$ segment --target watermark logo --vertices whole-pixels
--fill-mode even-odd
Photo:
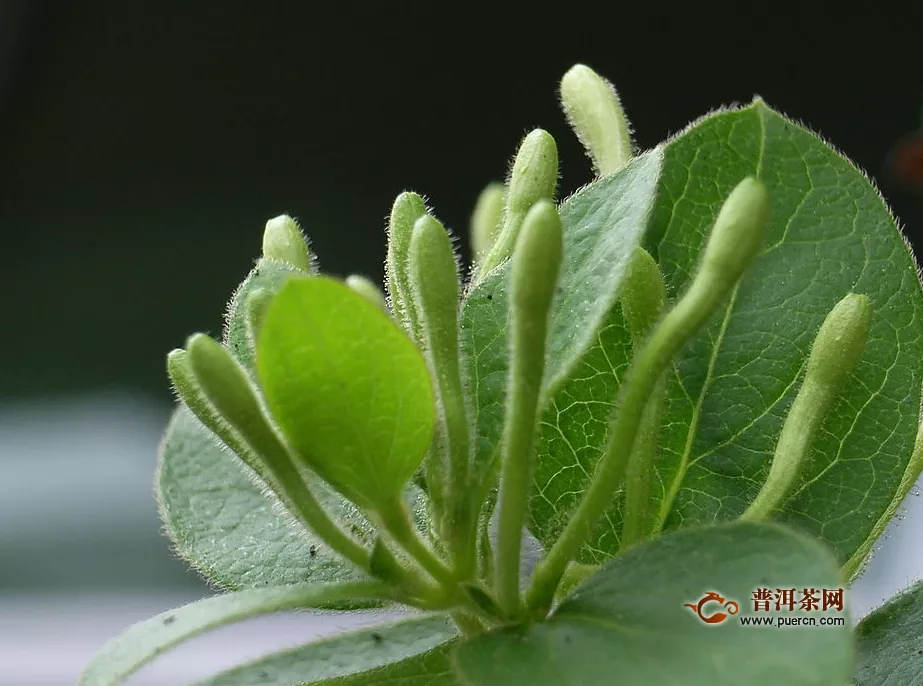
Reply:
[[[688,603],[683,606],[692,610],[702,622],[709,624],[717,624],[723,622],[731,615],[736,615],[740,609],[737,601],[724,599],[718,592],[710,591],[696,603]],[[712,603],[716,603],[728,610],[725,612],[719,610],[706,613],[705,607]]]
[[[742,626],[773,626],[779,628],[787,626],[845,626],[845,618],[841,616],[827,616],[831,612],[839,614],[844,612],[844,589],[788,588],[757,588],[752,591],[752,612],[747,616],[741,615],[738,620]],[[696,602],[684,604],[704,623],[710,625],[720,624],[741,611],[737,601],[726,597],[717,591],[709,591]],[[761,613],[783,613],[760,617]],[[811,613],[826,613],[822,616],[811,616]]]

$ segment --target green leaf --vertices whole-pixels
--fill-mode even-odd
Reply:
[[[574,367],[595,343],[617,297],[619,287],[646,225],[652,204],[661,162],[661,151],[657,149],[635,159],[619,172],[587,186],[564,202],[559,208],[563,229],[564,255],[560,270],[558,294],[551,307],[546,368],[545,394],[550,394],[572,375]],[[509,261],[485,277],[466,297],[462,318],[463,357],[467,359],[478,435],[474,461],[484,478],[495,463],[503,424],[505,387],[508,367],[507,305],[510,265]]]
[[[476,638],[458,648],[456,662],[465,683],[475,686],[499,684],[657,684],[661,686],[799,684],[818,686],[841,686],[848,682],[852,665],[852,643],[848,617],[834,609],[809,611],[753,611],[752,594],[758,588],[839,589],[843,585],[834,559],[821,545],[806,537],[774,524],[739,523],[679,531],[637,546],[612,561],[578,587],[547,622],[508,629]],[[738,605],[738,615],[729,615],[721,623],[705,624],[685,604],[695,604],[709,592],[720,593],[725,605],[733,599]],[[816,626],[742,626],[741,617],[815,617]],[[844,626],[820,626],[820,617],[845,617]],[[702,606],[704,616],[711,616],[722,609],[713,603]]]
[[[857,640],[857,664],[854,683],[858,686],[880,686],[886,684],[899,684],[903,686],[923,686],[923,581],[918,583],[889,600],[886,604],[872,612],[860,622],[856,630]]]
[[[365,578],[354,566],[342,560],[321,540],[299,523],[287,516],[257,482],[252,472],[213,434],[200,423],[185,406],[179,406],[171,419],[162,445],[156,480],[161,517],[179,553],[211,582],[230,590],[302,583],[354,580]],[[311,486],[323,506],[359,538],[371,546],[375,536],[374,529],[355,507],[319,482]]]
[[[873,307],[869,344],[858,367],[842,387],[814,442],[798,482],[776,517],[826,541],[842,563],[883,529],[882,516],[896,496],[913,450],[920,408],[923,296],[913,258],[884,202],[865,176],[812,133],[789,121],[758,100],[748,107],[705,116],[666,145],[656,204],[643,245],[658,261],[672,298],[684,291],[723,198],[746,176],[755,175],[766,185],[772,202],[765,246],[729,301],[681,352],[667,381],[655,496],[660,522],[669,529],[737,518],[749,506],[765,480],[782,423],[796,394],[814,335],[833,306],[850,291],[868,296]],[[617,388],[632,348],[617,307],[599,337],[601,344],[588,352],[555,398],[544,422],[533,504],[533,530],[547,547],[553,543],[592,476]],[[618,551],[621,516],[618,499],[581,555],[581,562],[601,562]]]
[[[412,658],[369,672],[331,681],[329,686],[461,686],[452,669],[450,658],[454,643],[450,643],[435,649],[417,658]]]
[[[271,655],[197,683],[196,686],[291,686],[313,684],[351,683],[353,675],[360,684],[382,683],[371,680],[371,676],[387,671],[393,677],[399,672],[408,677],[412,668],[435,677],[436,657],[440,656],[444,673],[450,670],[444,649],[439,646],[453,639],[457,632],[443,616],[410,619],[387,625],[382,625],[347,633]]]
[[[435,412],[433,390],[425,361],[414,343],[384,312],[344,284],[326,276],[289,280],[271,304],[262,328],[258,358],[259,376],[270,410],[294,448],[312,470],[361,507],[389,509],[418,468],[433,435]]]
[[[95,655],[81,677],[80,686],[108,686],[117,684],[158,655],[181,642],[223,625],[255,616],[302,608],[321,608],[355,597],[380,597],[386,586],[377,582],[363,583],[315,585],[251,590],[208,598],[160,614],[136,624],[108,643]]]

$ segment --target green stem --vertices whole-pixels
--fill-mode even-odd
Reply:
[[[639,430],[639,436],[629,458],[624,491],[623,526],[620,547],[624,549],[652,533],[654,515],[651,511],[651,485],[657,451],[657,442],[660,426],[660,413],[665,394],[665,378],[661,377],[645,409]],[[641,248],[637,249],[622,286],[621,302],[623,317],[631,337],[633,350],[641,349],[660,316],[666,302],[666,285],[659,268],[651,255]],[[583,75],[578,71],[570,77],[579,83],[585,79],[598,91],[608,92],[591,72]]]
[[[485,628],[482,622],[475,617],[463,612],[456,611],[450,615],[453,620],[465,637],[472,637],[484,633]]]
[[[652,535],[652,531],[656,515],[651,506],[651,489],[657,452],[661,410],[665,392],[665,383],[662,377],[658,382],[648,402],[641,419],[636,442],[630,455],[626,471],[623,529],[620,544],[622,550]]]
[[[450,589],[454,592],[457,588],[457,583],[454,575],[426,544],[421,538],[411,522],[409,513],[403,503],[398,501],[375,512],[382,526],[406,552],[418,562],[430,575],[446,589]]]
[[[827,407],[831,404],[834,395],[833,389],[814,383],[806,379],[790,409],[779,438],[767,480],[757,496],[740,518],[745,521],[760,521],[769,517],[775,509],[781,505],[787,495],[814,438],[821,424]]]
[[[645,347],[634,358],[625,382],[620,390],[614,422],[606,448],[598,463],[590,485],[577,509],[547,556],[535,570],[527,598],[528,606],[538,615],[543,615],[550,606],[557,586],[568,564],[576,555],[611,502],[614,493],[620,485],[640,428],[642,416],[659,379],[678,351],[711,315],[732,286],[703,273],[704,278],[696,278],[687,293],[664,318]]]
[[[871,315],[871,301],[864,295],[850,293],[838,302],[824,320],[814,340],[806,366],[804,381],[788,413],[780,435],[766,481],[755,499],[740,518],[744,520],[757,521],[765,519],[783,503],[801,469],[813,440],[841,385],[859,362],[867,341]]]

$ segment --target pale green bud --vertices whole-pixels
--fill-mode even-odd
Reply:
[[[262,250],[265,258],[283,262],[306,272],[311,272],[311,262],[309,249],[298,224],[293,218],[287,215],[281,215],[268,221],[264,230]]]
[[[633,144],[631,138],[631,127],[622,107],[617,93],[612,84],[585,65],[579,64],[572,67],[563,77],[560,84],[560,93],[562,106],[572,128],[588,153],[598,173],[604,175],[611,174],[626,164],[633,156]]]
[[[717,280],[723,287],[737,282],[763,246],[764,236],[769,217],[769,195],[764,185],[754,177],[747,177],[736,186],[722,205],[704,250],[700,271],[700,275],[711,280]]]
[[[553,198],[556,189],[558,173],[558,156],[556,144],[552,136],[542,129],[535,129],[525,137],[521,144],[512,166],[506,192],[503,225],[494,244],[484,259],[480,273],[484,275],[506,260],[512,253],[525,216],[536,202]]]
[[[503,216],[505,187],[502,183],[491,183],[480,193],[471,220],[471,228],[470,233],[475,261],[483,259],[494,243],[500,230]]]
[[[548,200],[540,200],[531,209],[525,219],[514,250],[511,279],[511,304],[521,312],[517,316],[521,319],[527,317],[547,321],[547,313],[556,288],[558,272],[562,258],[563,249],[562,226],[554,203]]]
[[[386,262],[386,284],[393,315],[417,340],[419,335],[418,317],[411,293],[408,256],[414,224],[421,217],[428,213],[423,199],[415,193],[405,192],[398,196],[392,208],[388,226],[388,246]]]
[[[638,246],[622,284],[620,298],[623,315],[634,346],[638,347],[660,316],[666,302],[666,288],[663,276],[657,264],[648,252]]]
[[[838,302],[824,320],[815,338],[807,364],[806,377],[820,383],[831,386],[836,386],[855,369],[862,355],[867,341],[871,318],[871,303],[867,296],[854,293],[850,293]]]

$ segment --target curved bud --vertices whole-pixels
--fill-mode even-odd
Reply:
[[[483,262],[480,273],[485,274],[506,260],[512,254],[523,220],[533,205],[540,200],[553,198],[556,189],[558,173],[558,156],[556,144],[552,136],[542,129],[535,129],[526,136],[522,142],[513,163],[507,185],[503,224],[495,242]]]
[[[418,328],[417,314],[410,287],[408,255],[414,224],[421,217],[428,213],[423,199],[417,193],[405,192],[398,196],[392,208],[388,226],[388,243],[386,263],[386,287],[392,311],[397,321],[418,340]]]
[[[623,315],[634,346],[639,346],[661,314],[666,302],[666,288],[664,278],[652,256],[642,248],[637,247],[621,287],[620,299]]]
[[[782,504],[789,493],[809,453],[810,447],[821,426],[823,419],[835,400],[838,388],[858,364],[867,340],[871,316],[871,305],[867,296],[851,293],[841,300],[826,317],[815,338],[807,364],[803,382],[784,422],[766,481],[757,496],[740,518],[746,520],[759,520],[767,518]]]
[[[306,272],[311,271],[311,260],[308,246],[297,222],[291,217],[287,215],[281,215],[270,220],[266,224],[263,236],[262,251],[265,258],[283,262]]]
[[[345,281],[347,286],[364,297],[368,300],[382,309],[386,314],[390,314],[384,295],[378,287],[369,279],[360,275],[349,275]]]
[[[275,481],[268,467],[250,445],[246,443],[240,434],[208,399],[193,370],[188,352],[177,348],[167,355],[167,366],[168,374],[180,399],[204,426],[219,438],[268,486],[274,487]]]
[[[588,153],[598,173],[604,175],[613,173],[626,164],[633,156],[633,145],[631,137],[631,127],[622,107],[617,93],[612,84],[584,64],[576,64],[563,76],[560,85],[560,95],[563,109],[572,128]]]
[[[736,186],[722,205],[704,250],[699,274],[725,286],[735,284],[761,249],[769,216],[769,195],[764,185],[754,177],[747,177]]]
[[[806,376],[826,385],[835,386],[841,383],[845,377],[849,375],[859,362],[867,341],[871,318],[871,303],[868,297],[862,294],[850,293],[837,303],[824,320],[813,343],[807,365]]]
[[[413,228],[409,254],[411,291],[418,310],[425,356],[435,383],[437,399],[448,461],[446,466],[443,455],[435,454],[430,456],[433,482],[445,484],[443,495],[448,509],[449,545],[455,561],[465,566],[474,563],[474,548],[467,504],[470,496],[468,481],[469,443],[467,413],[459,363],[458,338],[459,284],[457,263],[451,239],[439,221],[426,214],[417,220]]]
[[[265,416],[250,378],[225,347],[207,335],[199,333],[192,336],[187,340],[186,348],[193,373],[207,399],[230,424],[235,427],[252,447],[267,459],[289,461],[289,456]]]
[[[505,186],[500,183],[491,183],[479,195],[471,220],[470,236],[475,261],[483,259],[492,246],[501,227],[504,205]]]

